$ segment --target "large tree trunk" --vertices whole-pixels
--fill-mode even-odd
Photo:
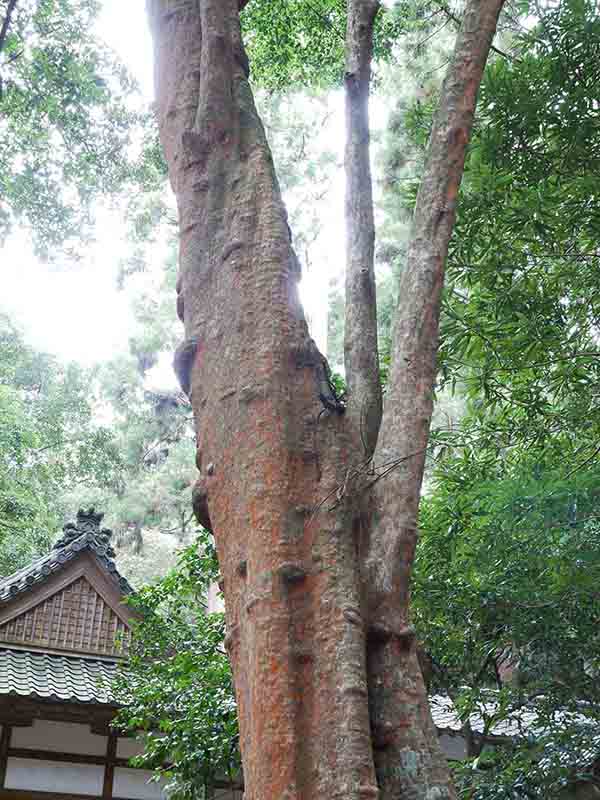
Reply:
[[[193,405],[197,430],[199,480],[193,496],[197,518],[214,531],[224,582],[229,651],[235,677],[247,800],[289,800],[452,797],[447,772],[436,742],[411,638],[406,627],[406,606],[423,459],[367,488],[373,473],[364,466],[377,441],[379,391],[372,378],[376,352],[365,361],[352,343],[346,349],[348,361],[364,373],[351,391],[347,416],[329,384],[327,365],[310,338],[297,293],[298,267],[268,145],[253,102],[239,23],[239,0],[148,0],[155,40],[159,125],[181,222],[178,311],[185,324],[185,341],[176,354],[177,371]],[[391,386],[374,463],[379,472],[392,457],[426,448],[443,261],[453,218],[453,209],[479,81],[500,0],[483,0],[481,19],[467,15],[474,57],[480,76],[466,78],[464,99],[458,82],[450,83],[450,106],[465,110],[458,123],[443,117],[452,178],[435,185],[432,196],[433,219],[417,210],[415,242],[403,289],[404,305],[423,314],[400,319]],[[357,256],[372,271],[372,229]],[[444,147],[433,134],[434,164],[438,166]],[[360,312],[372,327],[374,308],[367,303]],[[398,559],[398,569],[378,563],[381,557]],[[421,256],[422,237],[431,237]],[[409,339],[413,324],[420,333]]]

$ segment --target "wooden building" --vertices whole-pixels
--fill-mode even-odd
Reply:
[[[80,798],[135,800],[157,800],[165,795],[160,784],[149,782],[152,772],[132,768],[128,760],[142,749],[137,740],[117,736],[109,725],[117,710],[109,685],[120,660],[127,654],[133,612],[121,601],[132,588],[116,569],[109,531],[101,528],[102,515],[91,511],[78,513],[76,524],[66,524],[63,535],[50,553],[0,582],[0,800],[74,800]]]
[[[119,662],[126,657],[134,613],[122,600],[132,589],[116,568],[108,530],[101,528],[102,515],[90,511],[77,514],[77,524],[66,524],[63,535],[51,552],[8,578],[0,579],[0,800],[161,800],[166,794],[163,785],[150,781],[152,772],[132,768],[128,760],[142,749],[137,739],[118,736],[110,725],[118,709],[109,688]],[[430,698],[433,716],[446,757],[462,761],[467,754],[462,722],[448,697],[436,696]],[[470,719],[473,734],[488,746],[502,746],[529,729],[536,729],[536,715],[522,712],[514,719],[498,724],[484,735],[484,720],[477,714]],[[575,782],[566,788],[560,800],[590,800],[600,795],[594,785]],[[600,738],[592,738],[584,762],[600,775]],[[242,788],[227,786],[225,781],[214,787],[213,798],[241,800]],[[216,595],[211,598],[213,607],[220,601]]]

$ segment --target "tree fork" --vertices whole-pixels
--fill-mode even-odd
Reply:
[[[341,415],[321,402],[323,359],[310,338],[297,293],[298,269],[269,149],[250,89],[239,21],[240,0],[148,0],[155,41],[159,128],[179,211],[180,237],[179,313],[184,317],[186,347],[182,375],[191,397],[197,433],[198,507],[214,531],[224,584],[229,650],[235,679],[247,800],[315,800],[322,797],[362,800],[373,797],[423,799],[451,797],[444,760],[437,745],[406,614],[420,484],[431,409],[440,291],[445,257],[481,70],[491,0],[468,6],[466,39],[477,52],[471,61],[458,46],[454,70],[447,82],[415,218],[415,236],[403,285],[389,395],[374,457],[376,471],[402,456],[402,466],[365,493],[363,442],[357,438],[356,409]],[[351,345],[348,356],[360,373],[359,352]],[[370,301],[362,307],[372,324],[374,305]],[[367,454],[375,442],[376,425],[368,437]],[[358,34],[371,36],[370,28],[359,23]]]

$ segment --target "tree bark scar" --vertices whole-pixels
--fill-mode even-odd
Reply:
[[[176,304],[177,315],[181,322],[184,322],[184,307],[183,284],[183,277],[180,271],[178,275],[176,283],[176,291],[177,295]]]
[[[181,146],[183,158],[183,170],[194,168],[201,172],[204,170],[211,150],[210,143],[207,137],[190,130],[182,132],[181,141]]]
[[[184,322],[184,301],[183,294],[177,294],[176,307],[178,319],[182,322]]]
[[[224,263],[233,255],[239,250],[243,250],[246,245],[244,241],[236,239],[228,244],[223,250],[222,261]]]
[[[174,356],[173,367],[183,392],[190,398],[191,394],[191,373],[198,346],[198,337],[191,337],[179,345],[176,350]]]
[[[285,584],[294,584],[302,582],[307,578],[307,571],[304,565],[292,562],[286,562],[281,564],[278,570],[280,577]]]
[[[309,339],[304,347],[298,348],[293,352],[293,358],[297,369],[312,368],[315,376],[317,394],[325,409],[340,414],[345,413],[345,406],[342,400],[337,396],[335,388],[331,380],[331,374],[327,360],[321,354],[313,340]]]
[[[192,495],[192,503],[195,516],[200,525],[211,533],[213,532],[210,517],[208,503],[208,492],[205,484],[203,480],[199,479],[194,488]]]

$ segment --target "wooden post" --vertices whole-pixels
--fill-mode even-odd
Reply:
[[[116,757],[117,743],[117,737],[115,733],[111,732],[108,737],[107,744],[106,759],[106,763],[104,775],[103,791],[102,796],[103,800],[112,800],[114,774]]]
[[[0,738],[0,789],[4,789],[7,768],[8,754],[12,730],[11,726],[4,724],[2,728],[2,734]]]

